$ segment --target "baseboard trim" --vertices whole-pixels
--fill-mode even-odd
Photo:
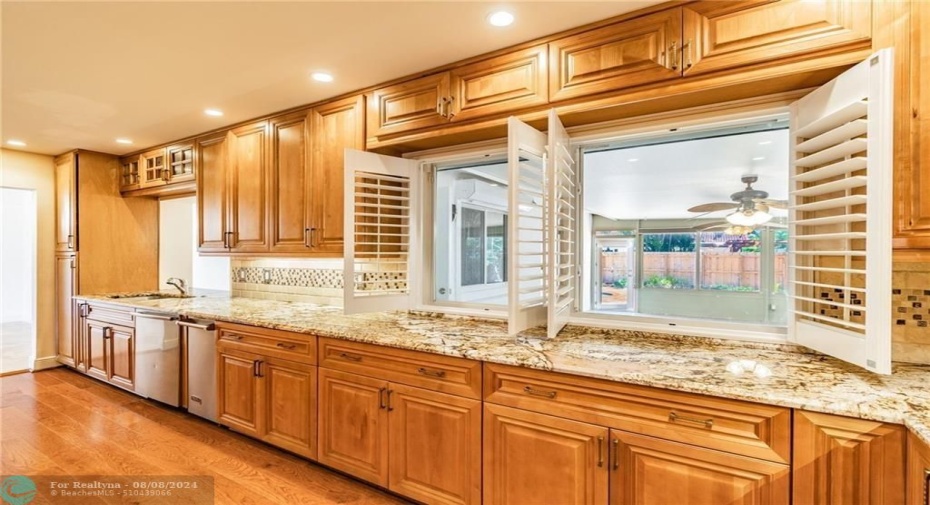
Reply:
[[[57,356],[46,356],[48,357],[38,358],[34,362],[33,371],[38,371],[58,367],[63,365],[57,360]]]

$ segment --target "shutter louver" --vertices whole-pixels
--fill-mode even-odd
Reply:
[[[547,333],[549,338],[554,338],[565,325],[573,309],[575,293],[575,276],[576,262],[573,243],[575,237],[577,181],[575,161],[569,149],[570,143],[569,136],[554,110],[550,110],[548,134],[549,138],[548,155],[548,224],[549,232],[548,255],[549,270],[548,311]]]
[[[508,121],[509,202],[508,259],[509,333],[514,334],[531,327],[546,324],[546,289],[547,269],[546,240],[547,226],[546,203],[546,135],[512,117]]]
[[[792,247],[789,264],[793,308],[791,340],[879,373],[890,373],[891,217],[892,52],[883,50],[792,105],[792,158],[789,204],[790,239]]]
[[[409,309],[409,296],[413,282],[410,265],[411,246],[413,242],[415,209],[412,193],[418,163],[413,161],[347,149],[345,160],[345,268],[344,273],[345,313]]]

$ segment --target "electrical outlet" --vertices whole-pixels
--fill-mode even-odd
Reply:
[[[271,269],[266,268],[262,270],[263,282],[266,284],[270,284],[272,280],[272,274]]]
[[[246,274],[245,270],[241,268],[237,270],[237,277],[238,281],[243,282],[246,280]]]

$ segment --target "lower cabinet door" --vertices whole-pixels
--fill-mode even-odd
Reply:
[[[135,352],[134,347],[134,329],[114,325],[109,332],[108,343],[107,363],[108,367],[107,380],[113,384],[133,391],[134,387]]]
[[[907,505],[930,505],[930,445],[926,444],[919,439],[913,433],[909,433],[907,443],[908,448],[907,461],[908,468],[907,473]]]
[[[905,499],[905,452],[906,429],[901,426],[866,420],[796,410],[794,414],[793,457],[793,504],[817,505],[837,504],[850,505],[886,505],[903,503]]]
[[[89,375],[108,382],[107,364],[108,344],[109,332],[112,326],[97,321],[85,319],[84,336],[86,340],[86,352],[85,356],[86,372]]]
[[[388,382],[381,380],[320,368],[319,373],[320,388],[319,409],[319,462],[384,487],[388,487],[388,412],[386,407]]]
[[[611,505],[704,505],[717,504],[740,505],[785,505],[789,503],[790,467],[786,465],[626,432],[611,430],[611,482]]]
[[[259,388],[258,365],[259,357],[250,353],[235,350],[223,349],[218,352],[216,371],[217,389],[217,420],[221,424],[253,437],[259,437],[262,432],[262,420],[259,414],[259,397],[261,393]]]
[[[604,505],[608,503],[607,428],[536,413],[486,403],[484,409],[484,505]]]
[[[481,504],[481,401],[391,383],[388,401],[390,432],[389,440],[390,452],[389,489],[418,501],[433,504]]]
[[[264,432],[262,436],[264,441],[293,452],[316,459],[316,414],[317,372],[314,366],[272,358],[262,357],[258,370],[262,383],[263,394],[261,412],[264,418]]]

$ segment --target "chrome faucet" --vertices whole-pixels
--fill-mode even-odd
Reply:
[[[167,279],[166,284],[173,286],[179,290],[182,296],[187,294],[187,288],[186,284],[184,280],[179,278],[172,278]]]

